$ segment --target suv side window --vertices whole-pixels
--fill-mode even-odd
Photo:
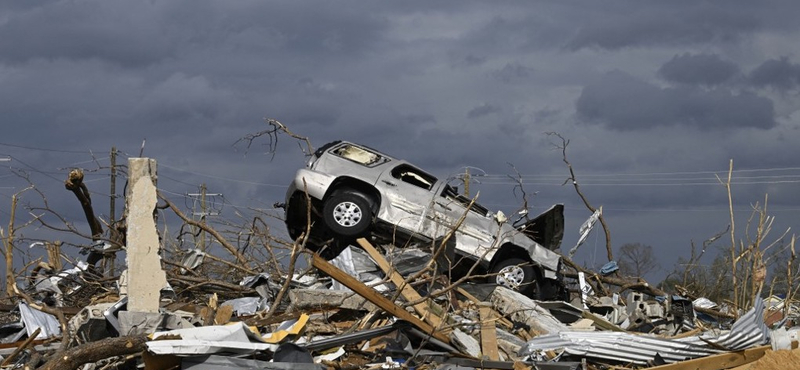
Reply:
[[[471,199],[461,194],[459,194],[458,189],[448,184],[443,190],[441,196],[451,201],[455,201],[465,207],[469,206],[471,202],[472,204],[470,210],[482,216],[486,216],[489,214],[489,210],[481,205],[477,203],[472,203]]]
[[[345,144],[331,151],[331,153],[340,157],[347,159],[365,166],[371,167],[388,161],[388,159],[381,155],[361,147],[349,144]]]
[[[391,170],[391,175],[395,178],[410,184],[424,189],[430,191],[437,180],[436,178],[407,164],[401,164]]]

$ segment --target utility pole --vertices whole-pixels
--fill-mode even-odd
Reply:
[[[196,212],[193,205],[193,210],[192,214],[195,216],[200,216],[200,222],[205,223],[206,216],[215,216],[219,214],[216,212],[207,212],[207,197],[223,196],[221,193],[208,193],[207,188],[205,183],[202,183],[200,189],[200,193],[190,193],[186,195],[200,198],[200,204],[201,212]],[[205,241],[206,237],[205,232],[201,230],[200,235],[200,239],[198,245],[200,250],[204,252],[206,251],[206,245]]]
[[[17,200],[17,194],[13,194],[11,202],[11,213],[8,228],[8,236],[4,236],[0,231],[0,235],[7,237],[3,242],[5,248],[5,260],[6,264],[5,271],[5,293],[4,297],[11,297],[15,283],[13,264],[14,223]],[[12,160],[9,156],[4,158],[0,158],[0,162],[8,162]]]
[[[473,177],[477,178],[486,175],[486,172],[481,169],[477,167],[469,166],[464,166],[464,174],[458,176],[458,179],[464,183],[464,196],[470,197],[470,187],[472,180],[473,182]],[[471,171],[474,167],[478,172],[477,174],[473,175]],[[481,182],[476,180],[477,184]]]
[[[465,167],[464,185],[465,189],[465,195],[466,197],[470,197],[470,176],[469,167]]]
[[[110,172],[111,172],[110,176],[110,220],[109,224],[113,225],[115,221],[115,211],[116,189],[116,158],[117,152],[115,147],[112,147],[110,155],[110,161],[111,165]]]
[[[110,187],[109,230],[109,234],[114,242],[123,240],[117,237],[117,230],[115,226],[116,181],[116,160],[117,150],[113,145],[110,154]],[[109,253],[104,253],[103,260],[103,270],[105,276],[114,276],[115,272],[115,266],[116,252],[111,252]]]

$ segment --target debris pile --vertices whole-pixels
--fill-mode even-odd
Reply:
[[[331,262],[311,254],[308,273],[289,276],[251,275],[234,284],[244,289],[234,294],[215,293],[204,295],[205,301],[185,301],[168,286],[158,290],[159,303],[156,312],[130,311],[130,300],[141,299],[142,292],[114,291],[82,308],[62,307],[59,311],[70,317],[64,329],[56,316],[39,310],[49,306],[21,302],[15,307],[6,307],[5,324],[0,327],[4,367],[36,364],[41,354],[58,350],[73,354],[68,361],[48,368],[69,368],[91,363],[94,368],[120,368],[142,363],[146,369],[206,369],[239,368],[299,369],[412,368],[572,369],[583,368],[663,368],[692,361],[695,369],[722,369],[747,364],[773,350],[797,348],[797,331],[782,329],[796,317],[797,308],[787,309],[780,298],[756,299],[754,307],[734,320],[695,313],[695,306],[714,313],[714,304],[706,299],[689,300],[675,296],[646,300],[643,294],[631,292],[624,301],[619,295],[582,299],[579,293],[572,302],[536,301],[508,288],[491,284],[463,283],[435,297],[426,294],[425,274],[416,281],[407,280],[418,270],[401,262],[424,257],[414,250],[412,258],[396,258],[398,269],[366,239],[360,239]],[[80,284],[91,285],[83,268],[39,279],[54,284],[33,284],[34,302],[52,298],[54,289],[78,293]],[[188,272],[199,268],[203,263],[183,263]],[[74,356],[90,348],[101,356]],[[787,312],[789,317],[775,318],[776,312]],[[771,331],[767,326],[770,321],[781,329]],[[62,292],[56,303],[67,298]]]
[[[232,262],[203,249],[166,248],[155,226],[157,191],[154,185],[154,164],[145,159],[130,160],[125,237],[113,238],[116,248],[96,237],[89,264],[69,260],[70,268],[63,268],[58,243],[48,246],[48,262],[37,261],[23,285],[10,272],[6,304],[0,307],[0,364],[1,368],[84,369],[307,369],[539,369],[678,369],[719,370],[739,367],[769,369],[776,364],[798,362],[798,331],[795,327],[800,311],[793,301],[774,296],[764,300],[754,293],[748,309],[699,297],[669,294],[640,280],[615,292],[604,286],[603,281],[615,282],[613,266],[605,266],[599,274],[577,266],[564,257],[564,275],[575,280],[564,301],[538,301],[531,295],[492,283],[491,275],[452,279],[450,266],[441,266],[435,248],[398,248],[384,240],[359,238],[348,244],[329,260],[306,248],[302,231],[294,243],[286,243],[288,255],[270,257],[271,268],[254,268],[243,252],[254,240],[248,239],[242,248],[230,244],[219,232],[182,214],[171,202],[159,196],[195,233],[212,233],[219,249],[230,254]],[[125,271],[115,275],[113,254],[124,249],[126,256]]]

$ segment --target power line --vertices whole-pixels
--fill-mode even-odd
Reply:
[[[719,180],[715,177],[663,177],[644,177],[640,179],[629,177],[630,178],[589,179],[589,181],[694,181],[701,180],[712,181],[719,184]],[[793,178],[800,179],[800,174],[795,174],[791,175],[773,175],[751,176],[732,176],[731,180],[767,179],[791,179]],[[490,178],[486,180],[482,182],[508,182],[512,181],[516,183],[516,179],[502,178]],[[560,177],[558,178],[535,178],[531,180],[553,181],[557,180],[561,182],[567,177]]]
[[[629,176],[644,176],[667,175],[686,175],[709,174],[714,174],[727,173],[728,169],[718,171],[694,171],[672,172],[644,172],[638,173],[634,172],[620,173],[596,173],[580,174],[580,177],[606,177]],[[733,173],[760,172],[779,171],[793,171],[800,170],[800,167],[777,167],[773,168],[762,168],[740,169],[730,171]],[[563,178],[567,175],[549,175],[521,174],[520,177],[558,177]],[[508,178],[510,175],[496,174],[487,174],[480,177],[485,178],[490,178],[497,177]]]
[[[671,208],[645,207],[613,207],[603,206],[603,211],[611,211],[640,212],[644,211],[653,212],[667,212],[671,213],[682,212],[727,212],[730,210],[727,206],[715,208],[705,207]],[[785,208],[774,206],[772,206],[767,209],[768,213],[791,212],[795,212],[800,211],[800,208],[793,208],[791,207]],[[519,207],[519,204],[480,203],[484,206],[501,207]],[[753,211],[753,207],[734,207],[734,211],[741,212],[746,212]],[[565,210],[581,210],[586,211],[585,207],[575,206],[577,207],[565,207]]]
[[[274,187],[280,187],[284,188],[288,185],[284,184],[280,184],[282,185],[264,183],[235,179],[207,174],[203,173],[186,170],[175,167],[170,166],[159,162],[159,166],[167,168],[174,170],[196,175],[225,181],[255,185]]]
[[[191,186],[196,186],[196,184],[193,184],[179,180],[172,178],[168,176],[162,175],[164,174],[158,174],[159,178],[164,178],[181,184]]]
[[[42,171],[30,165],[25,162],[20,160],[17,158],[12,156],[11,158],[16,162],[18,162],[22,164],[27,167],[34,172],[39,173],[45,176],[57,181],[62,181],[47,173],[49,172]],[[59,172],[55,172],[59,174],[61,173]]]
[[[579,186],[711,186],[721,186],[723,184],[716,180],[712,181],[710,180],[707,182],[695,182],[673,183],[634,183],[630,182],[626,183],[618,182],[601,182],[597,183],[589,182],[579,182]],[[757,181],[735,181],[736,179],[732,178],[731,184],[736,185],[783,184],[789,184],[800,183],[800,179],[796,180]],[[564,182],[551,182],[523,181],[522,185],[553,186],[562,186]],[[482,181],[481,185],[517,185],[519,182],[511,181]]]
[[[49,152],[66,153],[82,154],[91,153],[91,150],[85,151],[66,150],[58,149],[53,149],[37,147],[27,146],[12,144],[4,143],[0,143],[0,146],[4,146],[25,149],[43,151]]]

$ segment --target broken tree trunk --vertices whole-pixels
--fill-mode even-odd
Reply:
[[[39,369],[42,370],[69,370],[76,369],[85,364],[92,363],[111,357],[128,355],[141,352],[146,349],[145,343],[147,339],[146,335],[124,337],[108,338],[94,342],[87,343],[55,355]]]
[[[94,242],[99,241],[103,233],[102,225],[95,215],[92,206],[90,194],[87,187],[83,182],[84,174],[81,169],[74,169],[69,173],[68,178],[65,182],[65,188],[73,192],[79,201],[83,210],[85,216],[90,227],[92,238]],[[102,254],[92,250],[87,258],[89,265],[93,266],[102,258]]]
[[[562,256],[562,260],[565,264],[579,272],[583,272],[587,275],[600,282],[607,284],[618,286],[623,291],[628,289],[648,294],[654,296],[667,296],[667,293],[661,289],[651,285],[647,281],[641,280],[636,282],[612,276],[602,276],[579,266],[567,258]],[[567,271],[563,273],[565,277],[577,278],[579,273]],[[605,294],[608,294],[608,290],[600,284],[599,286]]]
[[[98,219],[95,216],[92,206],[90,194],[87,187],[83,182],[84,175],[82,170],[78,169],[73,169],[69,174],[68,178],[65,182],[65,188],[73,192],[80,202],[90,227],[93,238],[99,238],[103,232],[102,226]]]
[[[13,267],[13,253],[14,231],[15,212],[17,203],[17,194],[12,195],[11,208],[11,212],[8,230],[8,235],[5,239],[4,237],[6,266],[5,272],[6,282],[6,287],[5,292],[7,296],[10,296],[16,283],[15,284],[15,279]]]

